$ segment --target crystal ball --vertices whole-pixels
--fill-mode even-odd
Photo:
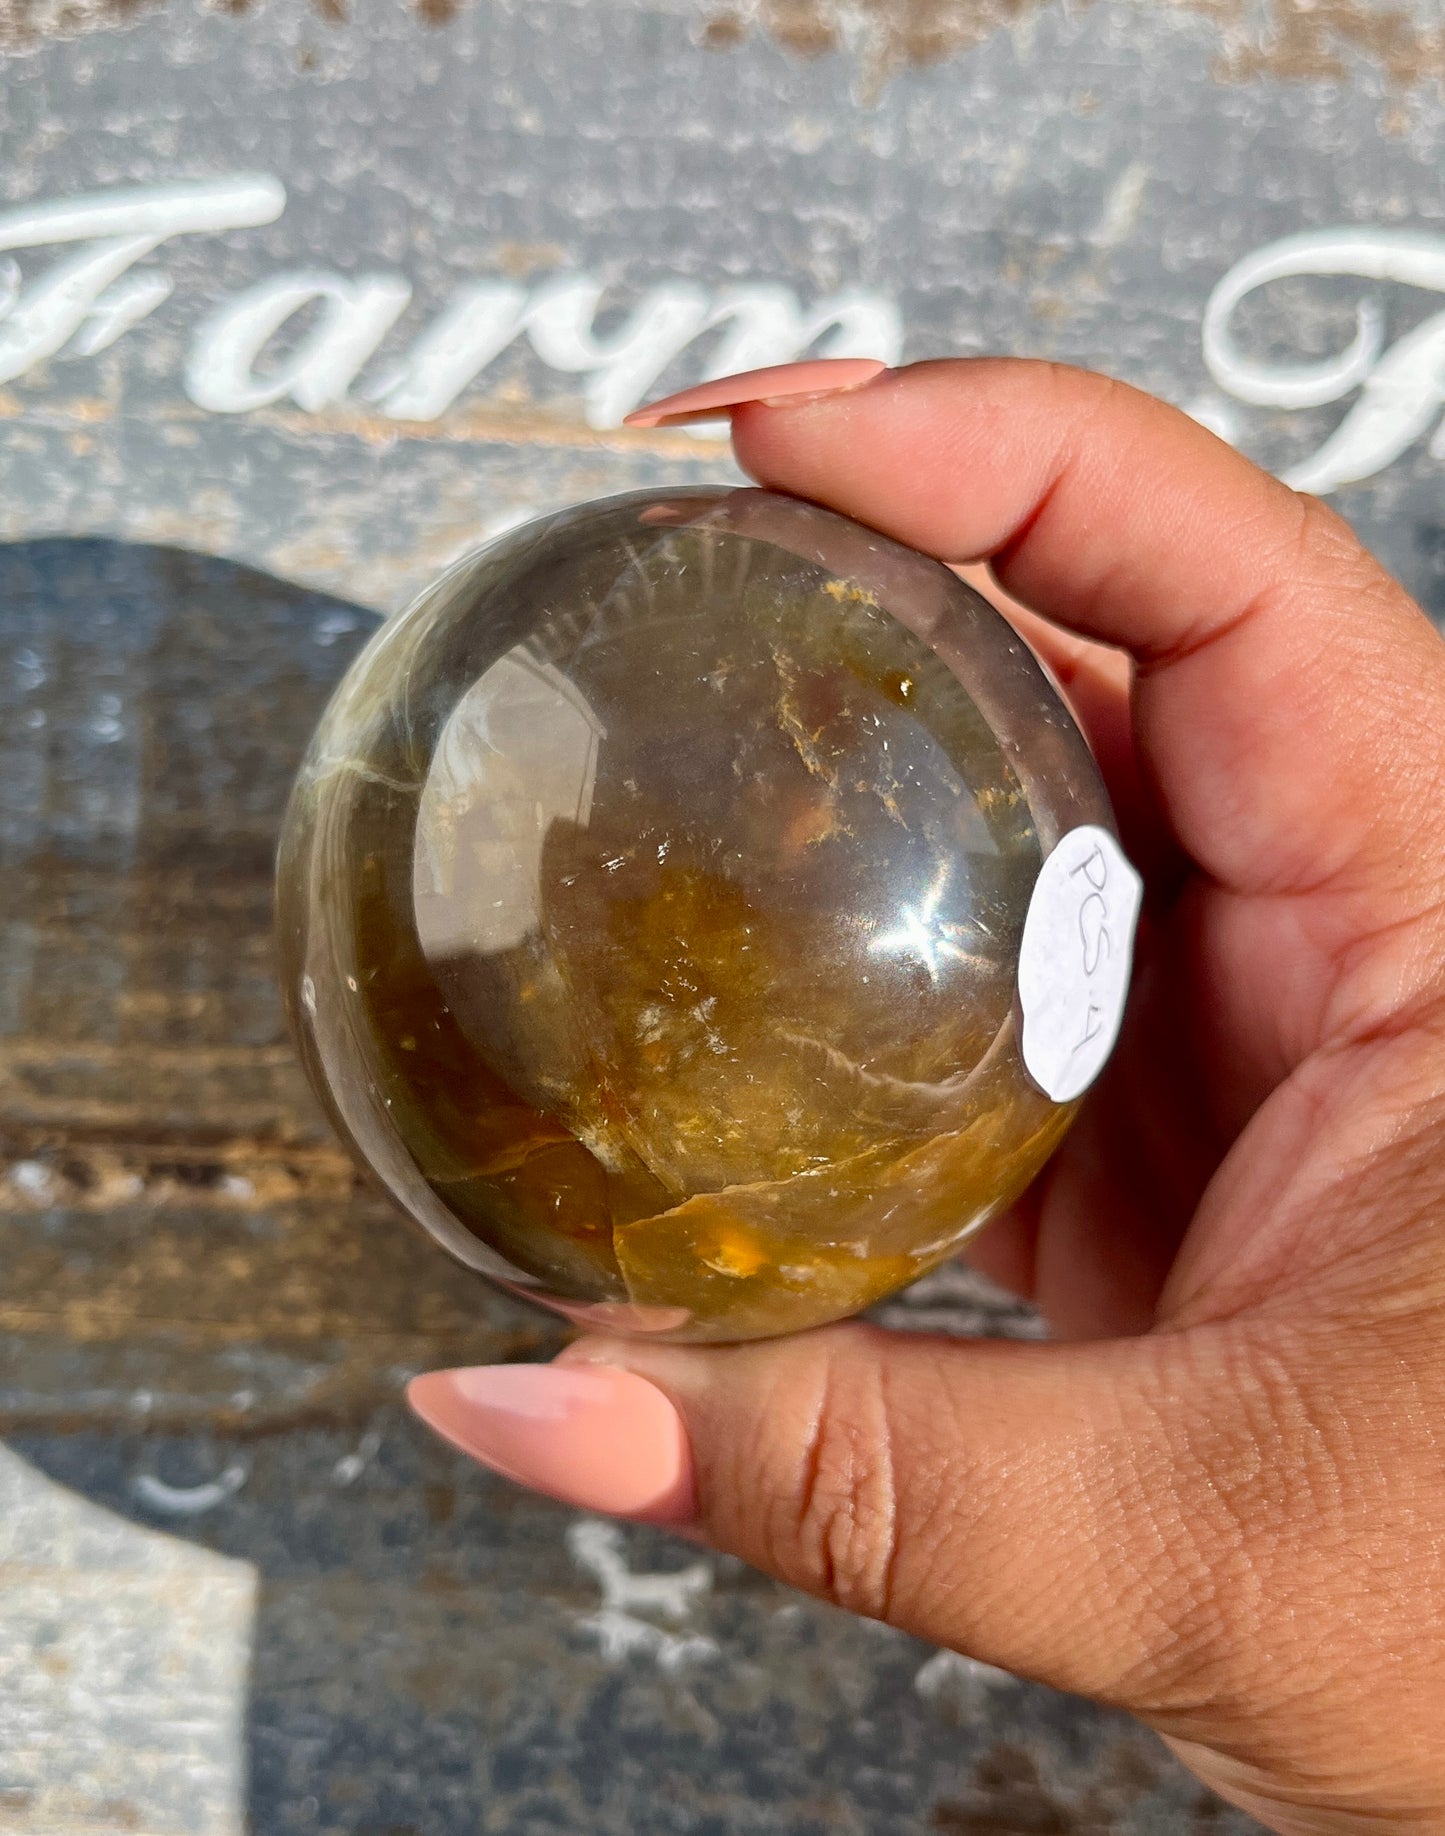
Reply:
[[[277,869],[283,990],[308,1074],[339,1130],[404,1211],[469,1268],[589,1325],[681,1339],[734,1340],[791,1332],[853,1314],[937,1264],[1022,1191],[1067,1130],[1079,1092],[1030,1064],[1026,938],[1046,862],[1072,834],[1110,842],[1110,805],[1090,751],[1051,681],[1002,616],[938,562],[818,506],[756,489],[651,490],[573,508],[513,531],[462,560],[372,639],[337,689],[298,773]],[[1100,862],[1078,851],[1071,895],[1039,919],[1036,1016],[1049,1006],[1051,952],[1114,962],[1125,952],[1086,915]],[[1113,1031],[1074,985],[1072,1029],[1088,1040]]]

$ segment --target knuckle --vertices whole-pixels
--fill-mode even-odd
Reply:
[[[788,1557],[777,1564],[808,1589],[865,1618],[888,1619],[891,1611],[898,1540],[898,1502],[895,1481],[893,1436],[883,1367],[875,1357],[849,1355],[848,1334],[825,1355],[818,1374],[809,1427],[776,1534],[786,1543]]]
[[[1300,548],[1317,550],[1328,556],[1354,555],[1362,549],[1359,538],[1345,519],[1319,497],[1309,493],[1296,491],[1292,493],[1299,517],[1298,541]]]
[[[1316,496],[1295,491],[1292,495],[1297,520],[1286,555],[1293,568],[1304,571],[1307,577],[1336,593],[1345,588],[1357,601],[1397,607],[1408,603],[1408,594],[1364,545],[1344,516]]]

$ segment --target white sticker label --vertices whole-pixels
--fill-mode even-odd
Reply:
[[[1081,1095],[1099,1074],[1115,1043],[1127,998],[1134,934],[1142,896],[1142,880],[1107,829],[1085,824],[1065,834],[1044,863],[1031,896],[1020,952],[1018,982],[1022,1019],[1022,1054],[1028,1073],[1055,1102],[1069,1102]]]

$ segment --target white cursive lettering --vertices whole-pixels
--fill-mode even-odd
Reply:
[[[1234,341],[1231,320],[1245,296],[1272,281],[1297,276],[1348,276],[1445,292],[1445,238],[1401,230],[1342,228],[1294,234],[1245,257],[1220,280],[1207,305],[1203,325],[1203,356],[1214,381],[1236,398],[1254,405],[1299,408],[1332,403],[1359,387],[1361,397],[1323,445],[1285,475],[1292,487],[1321,494],[1375,474],[1394,461],[1431,427],[1445,402],[1445,313],[1432,316],[1383,353],[1385,316],[1378,302],[1368,297],[1357,307],[1355,336],[1344,350],[1323,362],[1301,365],[1264,363],[1245,357]]]
[[[723,333],[705,373],[707,377],[789,360],[818,344],[825,356],[875,355],[894,363],[901,352],[902,330],[896,305],[878,296],[857,292],[843,293],[806,310],[785,286],[763,285],[730,289],[713,299],[701,288],[675,283],[652,289],[613,336],[601,340],[594,330],[604,288],[584,276],[563,276],[530,294],[507,283],[483,283],[462,290],[400,362],[363,393],[398,419],[430,420],[439,417],[490,362],[524,332],[542,361],[560,372],[586,374],[585,411],[590,426],[612,427],[645,397],[659,377],[697,338],[720,328]]]
[[[196,405],[216,412],[238,413],[269,405],[288,395],[310,413],[343,400],[356,376],[411,299],[411,286],[403,277],[381,274],[350,279],[320,270],[281,274],[242,293],[217,310],[198,330],[185,368],[184,387]],[[297,312],[319,301],[323,309],[318,321],[268,373],[258,374],[254,365],[269,341]]]
[[[137,277],[120,292],[114,287],[127,270],[169,238],[184,233],[213,233],[275,221],[285,207],[285,189],[273,177],[257,175],[194,183],[163,184],[30,206],[0,214],[0,251],[79,241],[91,245],[63,258],[29,286],[0,301],[0,382],[11,380],[57,352],[93,317],[87,349],[100,350],[162,302],[171,289],[164,277]]]
[[[580,377],[585,419],[595,428],[612,428],[692,352],[692,381],[787,361],[804,355],[901,357],[904,334],[897,304],[885,295],[856,288],[804,303],[787,286],[762,281],[711,290],[681,279],[659,283],[607,322],[605,285],[586,274],[562,273],[529,288],[500,278],[462,285],[398,356],[379,364],[378,353],[413,297],[405,275],[304,268],[274,274],[219,304],[196,328],[184,366],[183,386],[198,407],[236,415],[289,399],[311,414],[357,397],[395,421],[437,421],[520,338],[554,371]],[[1445,459],[1445,311],[1437,312],[1388,345],[1384,304],[1367,292],[1344,348],[1321,361],[1285,362],[1251,357],[1236,335],[1240,307],[1257,289],[1288,278],[1343,278],[1445,292],[1445,236],[1365,225],[1293,234],[1243,257],[1216,285],[1202,318],[1203,357],[1218,394],[1202,395],[1188,410],[1231,442],[1241,439],[1246,405],[1300,411],[1356,396],[1327,440],[1284,475],[1294,487],[1322,494],[1376,474],[1436,429],[1429,451]],[[22,375],[59,353],[94,357],[148,317],[173,291],[169,274],[136,266],[172,236],[256,227],[279,218],[287,201],[280,181],[265,174],[129,188],[0,211],[0,384]],[[76,244],[27,285],[13,251]]]

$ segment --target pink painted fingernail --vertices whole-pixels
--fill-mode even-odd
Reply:
[[[723,418],[736,406],[757,402],[773,405],[796,405],[801,401],[853,390],[872,380],[888,367],[878,359],[813,359],[757,369],[697,385],[651,403],[625,417],[624,425],[634,427],[676,426]]]
[[[522,1485],[588,1511],[664,1523],[685,1523],[693,1516],[692,1464],[685,1426],[677,1409],[655,1384],[624,1370],[604,1366],[496,1365],[434,1372],[414,1378],[407,1391],[410,1406],[428,1426],[472,1458]]]

